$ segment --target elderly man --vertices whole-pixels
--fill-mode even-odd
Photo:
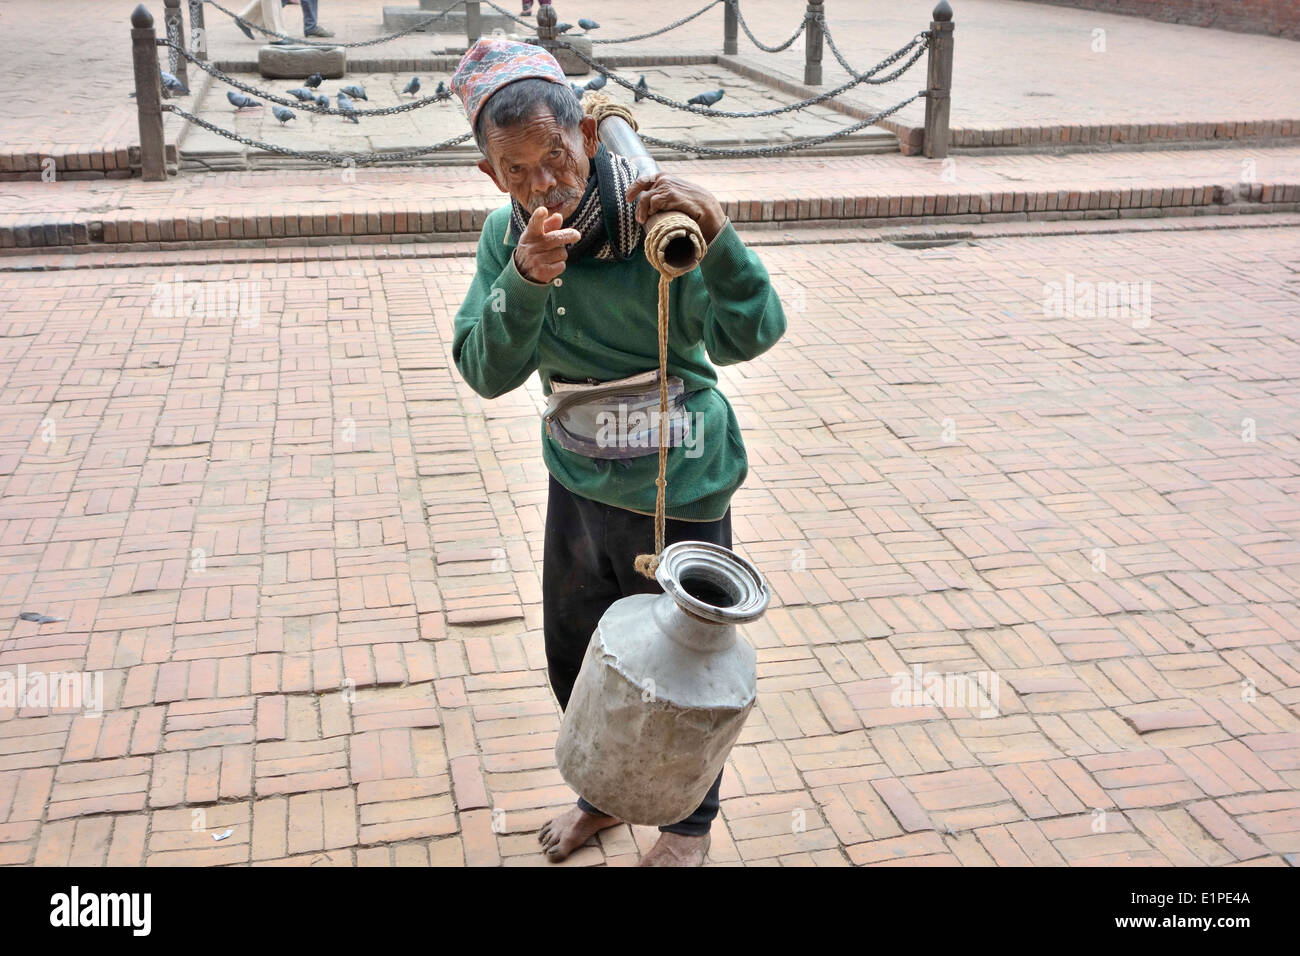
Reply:
[[[666,174],[638,179],[631,164],[598,143],[595,121],[584,114],[557,61],[542,47],[487,37],[468,50],[452,79],[484,157],[477,165],[512,201],[488,216],[478,244],[476,273],[454,321],[453,356],[460,373],[478,394],[491,399],[519,387],[536,371],[549,402],[542,430],[542,455],[550,475],[544,540],[543,628],[550,683],[562,709],[566,706],[594,628],[608,606],[623,596],[663,590],[633,569],[635,555],[654,551],[658,464],[659,359],[656,273],[642,249],[646,218],[664,210],[683,212],[698,224],[709,247],[699,266],[671,286],[667,368],[673,403],[668,420],[665,544],[694,539],[731,547],[731,496],[749,473],[746,451],[732,406],[718,389],[715,367],[750,360],[772,347],[785,332],[786,319],[762,262],[745,247],[713,195],[688,181]],[[721,773],[697,810],[684,820],[666,827],[640,865],[701,865],[708,848],[710,826],[718,811]],[[578,797],[577,805],[545,826],[538,836],[550,861],[562,860],[601,830],[621,822]],[[650,415],[626,415],[627,408],[654,410]],[[557,384],[566,401],[557,405]]]

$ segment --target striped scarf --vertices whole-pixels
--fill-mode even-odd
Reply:
[[[597,153],[593,160],[585,192],[576,210],[563,224],[563,228],[572,228],[581,232],[581,238],[567,248],[570,261],[592,253],[597,260],[620,261],[629,259],[643,239],[643,228],[635,219],[636,202],[628,203],[624,197],[628,188],[637,177],[636,170],[627,159],[611,152],[602,144],[598,144]],[[517,243],[530,217],[525,208],[512,198],[510,233],[512,241]]]

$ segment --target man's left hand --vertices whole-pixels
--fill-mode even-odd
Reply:
[[[626,198],[628,202],[637,201],[636,216],[638,222],[644,225],[650,216],[663,211],[674,211],[687,215],[698,224],[706,242],[712,243],[725,224],[726,218],[721,205],[711,193],[699,186],[675,176],[660,173],[639,178],[627,189]]]

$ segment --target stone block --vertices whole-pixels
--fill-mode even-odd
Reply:
[[[566,75],[572,76],[581,75],[593,72],[589,66],[569,49],[558,47],[552,51]],[[565,36],[563,40],[589,58],[594,59],[591,39],[582,36],[572,37]]]
[[[324,78],[335,79],[345,76],[347,64],[346,50],[342,47],[317,47],[287,44],[268,44],[259,49],[258,64],[260,73],[265,78],[288,79],[304,79],[319,71]]]

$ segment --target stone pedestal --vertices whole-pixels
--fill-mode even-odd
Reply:
[[[285,44],[268,44],[259,50],[258,61],[260,74],[265,78],[288,79],[304,79],[319,71],[324,78],[335,79],[345,76],[347,62],[345,47],[320,47]]]
[[[589,66],[568,49],[557,47],[552,52],[566,75],[573,76],[581,75],[592,72]],[[591,39],[581,36],[571,37],[563,35],[558,38],[580,51],[589,58],[595,59]]]

